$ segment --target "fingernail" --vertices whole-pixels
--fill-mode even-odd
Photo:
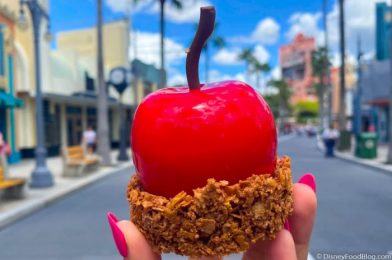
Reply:
[[[304,184],[308,186],[315,192],[316,192],[316,182],[315,177],[310,173],[308,173],[304,175],[299,179],[298,183],[300,183]]]
[[[289,231],[290,231],[290,227],[289,222],[287,219],[284,224],[284,228]]]
[[[125,258],[128,254],[128,251],[126,241],[124,235],[120,229],[117,225],[118,220],[116,216],[112,213],[110,211],[107,215],[109,224],[112,231],[112,233],[115,243],[120,254],[122,256]]]

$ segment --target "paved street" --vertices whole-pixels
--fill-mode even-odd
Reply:
[[[314,173],[317,179],[318,187],[319,207],[316,225],[312,241],[311,249],[313,256],[320,252],[363,252],[386,253],[392,249],[392,175],[360,166],[337,159],[326,160],[316,148],[315,139],[302,137],[283,140],[280,145],[280,154],[292,155],[293,163],[294,180],[298,179],[302,173],[309,172]],[[81,191],[73,194],[34,214],[0,231],[0,259],[8,260],[21,259],[120,259],[115,249],[106,220],[106,211],[113,211],[121,218],[128,218],[128,207],[125,198],[125,191],[132,169],[112,175]],[[173,260],[182,258],[170,255],[163,258]],[[238,257],[231,257],[230,259],[238,259]]]
[[[361,252],[385,254],[392,250],[392,174],[387,173],[337,159],[330,159],[326,160],[320,152],[316,150],[316,140],[304,137],[288,140],[280,145],[280,154],[286,154],[292,156],[294,180],[298,180],[303,173],[310,172],[314,174],[317,180],[318,204],[317,222],[314,230],[311,248],[312,255],[322,252],[357,253]]]

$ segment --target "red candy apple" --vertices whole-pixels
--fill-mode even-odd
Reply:
[[[198,77],[198,64],[201,48],[212,31],[211,21],[201,19],[201,23],[209,23],[209,26],[201,24],[187,58],[187,75],[189,87],[166,88],[159,90],[145,98],[136,110],[132,130],[132,140],[133,160],[144,190],[150,193],[167,197],[172,197],[183,190],[192,195],[192,189],[205,186],[207,179],[226,180],[232,185],[255,174],[273,174],[275,169],[277,144],[276,129],[272,113],[266,102],[253,88],[246,84],[238,81],[229,81],[200,85]],[[210,31],[203,31],[203,28],[210,28]]]

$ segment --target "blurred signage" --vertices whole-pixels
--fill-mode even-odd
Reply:
[[[384,15],[384,21],[387,23],[391,23],[392,21],[392,13],[390,10],[388,13],[387,11]]]
[[[305,63],[305,59],[304,54],[303,52],[294,52],[290,54],[283,58],[282,63],[282,67],[286,68],[298,65]]]

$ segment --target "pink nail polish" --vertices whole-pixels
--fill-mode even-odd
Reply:
[[[284,228],[289,231],[292,231],[290,229],[290,225],[288,220],[286,220],[284,224]]]
[[[300,183],[304,184],[308,186],[315,192],[316,192],[316,184],[315,177],[310,173],[308,173],[304,175],[299,179],[298,183]]]
[[[124,235],[120,229],[117,225],[118,220],[116,216],[112,213],[110,211],[107,215],[109,224],[112,231],[112,233],[115,243],[120,254],[122,256],[125,258],[128,254],[128,251],[126,241]]]

